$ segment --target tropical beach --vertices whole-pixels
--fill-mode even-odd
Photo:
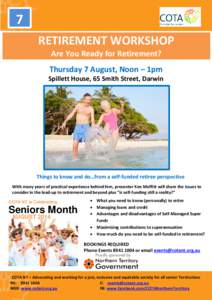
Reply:
[[[96,144],[96,152],[89,156],[87,154],[87,145],[83,143],[79,147],[79,159],[74,161],[71,149],[72,149],[73,139],[69,136],[50,136],[46,136],[45,153],[45,166],[47,170],[55,169],[53,170],[62,169],[60,170],[78,169],[143,169],[166,169],[169,167],[168,154],[168,140],[153,140],[129,141],[123,138],[119,139],[117,147],[114,152],[110,152],[101,145]]]
[[[64,152],[69,151],[70,153],[72,148],[73,142],[73,138],[72,136],[62,135],[46,135],[45,138],[46,143],[45,145],[45,149],[47,153],[54,152]],[[141,140],[137,141],[127,140],[123,138],[120,138],[117,145],[117,151],[120,150],[135,149],[139,148],[158,147],[168,147],[168,140]],[[83,152],[85,148],[85,144],[80,144],[79,149]]]
[[[168,108],[169,102],[167,87],[159,86],[150,87],[144,86],[114,86],[110,87],[106,86],[47,86],[45,92],[45,121],[44,144],[44,169],[49,170],[96,169],[161,169],[167,170],[169,167]]]

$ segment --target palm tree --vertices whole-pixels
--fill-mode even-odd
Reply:
[[[98,99],[105,100],[109,101],[115,99],[116,97],[117,96],[112,93],[112,88],[105,86],[103,86],[100,90],[96,90],[94,94],[94,97],[95,95]]]
[[[67,92],[67,88],[62,86],[58,86],[57,88],[56,86],[56,94],[55,92],[56,96],[57,96],[64,99],[67,99],[70,94],[72,94],[72,93],[70,90],[68,91]]]

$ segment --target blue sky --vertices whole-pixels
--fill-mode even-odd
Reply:
[[[149,121],[157,125],[159,129],[159,133],[145,138],[154,139],[152,138],[159,139],[168,139],[168,88],[163,86],[153,87],[146,87],[138,86],[134,87],[130,86],[124,87],[112,87],[112,91],[115,95],[126,98],[136,110],[143,114]],[[79,86],[81,87],[70,87],[72,94],[71,96],[79,100],[81,99],[83,94],[87,93],[94,94],[95,90],[102,87],[89,86],[91,87],[85,87]],[[50,89],[47,87],[46,91]]]

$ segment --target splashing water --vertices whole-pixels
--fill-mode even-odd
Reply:
[[[98,127],[91,127],[88,132],[86,141],[85,146],[86,157],[89,159],[109,159],[114,152],[113,149],[113,142],[112,135],[108,132],[102,128]]]
[[[100,159],[96,159],[95,155],[93,154],[94,158],[90,159],[85,159],[85,152],[81,151],[79,154],[79,160],[74,161],[70,151],[48,152],[46,154],[45,168],[50,170],[55,169],[59,170],[68,169],[132,169],[144,169],[168,169],[168,147],[148,147],[146,148],[140,148],[117,150],[114,155],[107,159],[107,155],[99,155]]]

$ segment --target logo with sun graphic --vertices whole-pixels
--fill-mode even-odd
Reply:
[[[193,24],[193,23],[197,22],[198,18],[199,20],[200,15],[200,11],[197,9],[190,9],[186,11],[184,15],[185,21],[189,23],[189,24]]]
[[[94,261],[90,259],[86,259],[84,262],[84,267],[87,269],[92,269],[94,266]]]

